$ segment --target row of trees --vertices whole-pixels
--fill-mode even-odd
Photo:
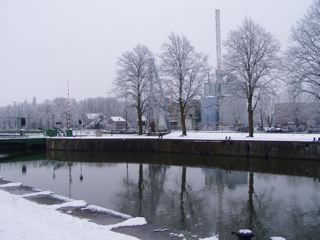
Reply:
[[[60,97],[52,100],[47,100],[41,103],[37,103],[36,98],[33,98],[32,102],[15,103],[0,108],[0,129],[15,129],[20,128],[20,118],[26,118],[26,128],[33,129],[44,128],[46,129],[56,127],[57,122],[61,123],[60,127],[67,127],[67,99]],[[106,98],[100,97],[77,101],[74,99],[70,99],[70,109],[71,125],[73,128],[82,127],[78,124],[80,119],[84,124],[88,124],[90,120],[88,120],[86,114],[91,113],[99,113],[105,116],[107,119],[111,116],[122,116],[126,112],[125,103],[120,101],[113,97]],[[135,121],[134,112],[129,107],[128,121]]]
[[[131,51],[126,52],[121,55],[118,61],[118,74],[114,84],[122,96],[129,97],[137,111],[139,135],[143,133],[142,124],[142,117],[145,112],[149,110],[150,104],[155,97],[155,90],[162,95],[165,93],[170,97],[171,101],[179,105],[182,130],[182,134],[186,136],[186,128],[185,121],[186,115],[191,106],[190,103],[199,92],[203,84],[204,79],[209,70],[207,61],[207,57],[200,53],[196,52],[194,48],[186,38],[172,33],[169,37],[168,41],[163,45],[160,57],[160,67],[156,67],[155,58],[151,51],[145,46],[139,44]],[[159,76],[158,69],[160,69],[160,78]]]
[[[225,50],[223,75],[233,75],[242,93],[241,97],[246,98],[248,116],[249,136],[253,137],[253,120],[254,112],[259,102],[275,94],[281,80],[293,89],[294,94],[308,93],[320,101],[320,0],[315,0],[304,18],[298,21],[291,34],[290,45],[284,56],[280,56],[280,43],[260,25],[249,19],[245,19],[239,28],[230,32],[224,44]],[[142,134],[142,115],[148,110],[150,101],[154,96],[154,83],[158,83],[165,90],[161,94],[166,94],[174,104],[179,105],[182,134],[186,135],[185,117],[191,106],[191,101],[199,94],[205,78],[209,71],[207,56],[197,52],[186,37],[172,33],[162,47],[159,57],[159,64],[155,65],[155,58],[153,54],[146,46],[138,45],[132,50],[121,55],[118,62],[118,76],[114,83],[121,93],[132,100],[135,104],[138,116],[139,134]]]

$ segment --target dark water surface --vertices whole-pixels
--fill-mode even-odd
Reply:
[[[43,154],[0,158],[0,175],[12,181],[17,181],[38,188],[76,199],[83,199],[90,203],[125,213],[134,216],[144,216],[148,222],[163,228],[175,229],[180,232],[207,237],[217,233],[220,239],[232,239],[230,232],[242,228],[250,228],[258,235],[257,239],[267,239],[271,236],[280,235],[288,239],[320,239],[320,162],[212,157],[157,154],[127,154],[51,152]],[[22,171],[23,166],[27,167],[26,172]]]

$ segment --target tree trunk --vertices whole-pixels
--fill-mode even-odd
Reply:
[[[260,109],[260,130],[263,131],[264,127],[264,119],[262,111]]]
[[[266,120],[268,125],[268,127],[272,127],[273,119],[273,117],[271,116],[267,116]]]
[[[182,135],[185,136],[187,135],[186,127],[185,118],[185,110],[182,102],[179,102],[180,108],[181,124],[182,131]]]
[[[138,101],[137,108],[138,124],[138,134],[141,135],[143,134],[143,129],[142,114],[141,105],[139,99]]]
[[[252,100],[248,100],[248,119],[249,135],[251,137],[253,137],[254,130],[253,123],[253,115]]]

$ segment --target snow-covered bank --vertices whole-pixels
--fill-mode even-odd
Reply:
[[[101,240],[103,239],[124,240],[137,239],[137,238],[110,231],[113,228],[123,226],[132,226],[146,224],[145,220],[140,218],[127,220],[117,225],[101,226],[83,219],[76,218],[59,212],[50,206],[38,204],[27,200],[20,196],[13,195],[2,190],[0,190],[0,199],[1,203],[0,208],[0,239],[17,240],[23,239],[28,240],[43,239],[50,240],[63,239],[74,240],[97,239]]]
[[[195,131],[188,131],[186,136],[181,136],[181,131],[174,131],[164,136],[163,135],[163,139],[177,139],[212,140],[225,140],[230,137],[232,141],[233,140],[244,141],[244,140],[257,141],[303,141],[312,142],[315,137],[317,141],[320,136],[320,134],[296,133],[254,133],[254,138],[248,137],[248,133],[230,132],[217,132],[211,131],[213,132]],[[106,134],[101,137],[89,136],[88,135],[84,136],[77,136],[73,138],[78,139],[158,139],[158,136],[147,136],[145,135],[139,136],[135,134],[120,134],[106,135]],[[67,138],[65,137],[56,137],[59,138]]]
[[[173,132],[163,137],[169,139],[187,139],[210,140],[226,140],[224,139],[231,137],[231,140],[235,140],[266,141],[305,141],[312,142],[315,137],[318,141],[320,134],[316,134],[300,133],[302,134],[294,133],[254,133],[254,137],[248,137],[248,133],[230,132],[195,132],[193,131],[187,132],[187,136],[181,137],[181,132]]]

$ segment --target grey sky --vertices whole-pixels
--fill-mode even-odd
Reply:
[[[283,48],[286,45],[291,26],[304,15],[313,0],[157,0],[113,0],[0,0],[0,78],[1,84],[0,105],[10,104],[13,100],[20,102],[26,100],[31,101],[33,95],[37,97],[38,102],[60,96],[66,96],[67,81],[70,80],[70,95],[78,100],[89,97],[106,96],[112,93],[112,82],[115,76],[117,58],[123,52],[131,49],[138,43],[146,44],[153,52],[158,53],[161,46],[171,31],[184,34],[198,50],[210,56],[209,60],[211,65],[215,65],[215,33],[214,10],[219,7],[221,11],[221,21],[222,39],[226,36],[227,32],[237,27],[245,17],[250,17],[256,22],[261,24],[281,41]]]

